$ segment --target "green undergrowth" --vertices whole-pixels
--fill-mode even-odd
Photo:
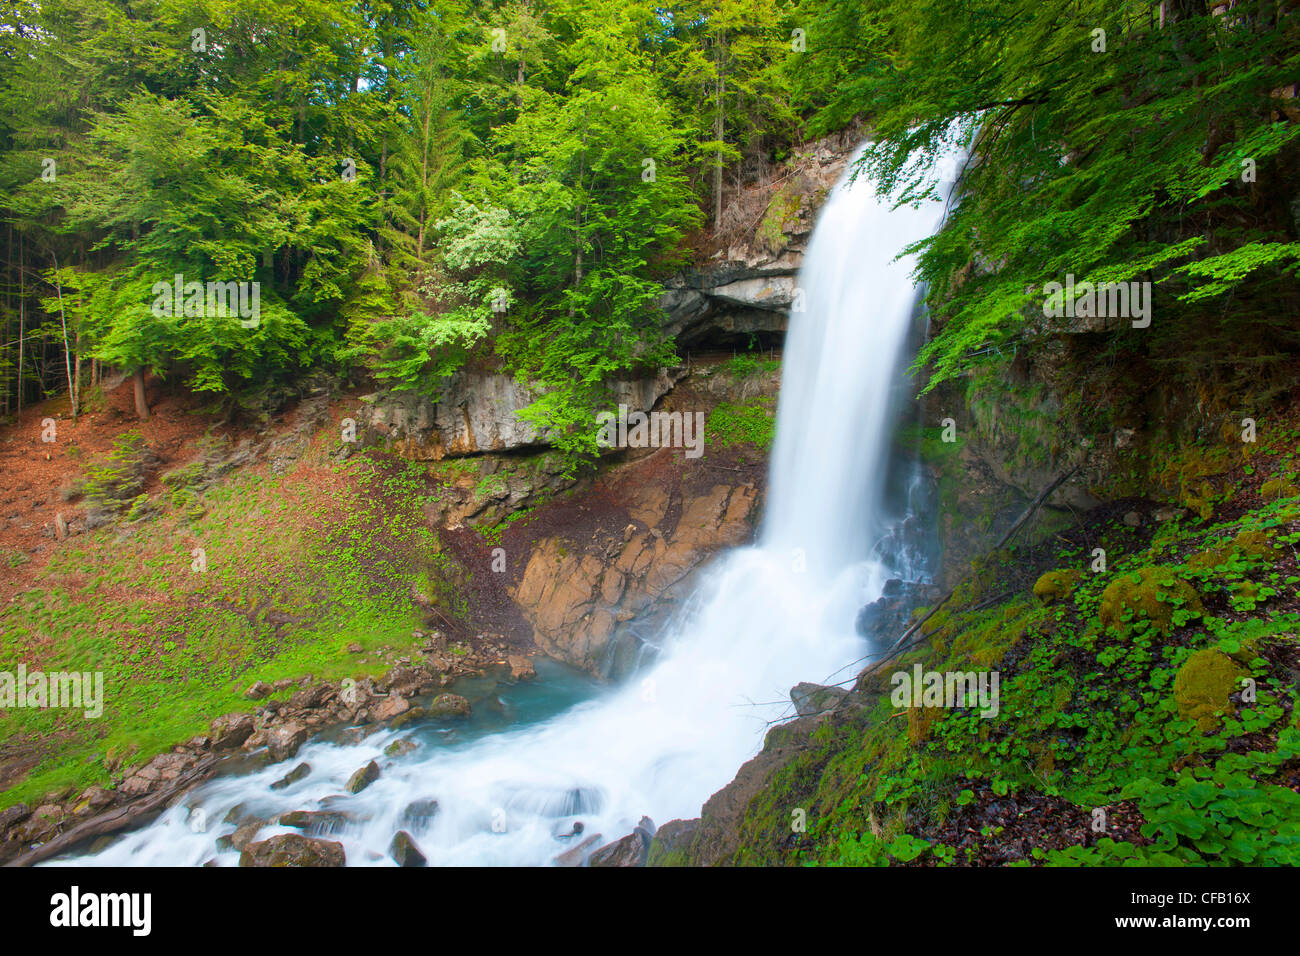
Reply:
[[[770,450],[775,434],[775,400],[767,396],[759,396],[749,401],[733,403],[721,403],[710,412],[705,423],[705,442],[712,447],[726,447],[738,445],[749,445],[763,451]]]
[[[1300,752],[1296,676],[1300,669],[1300,570],[1300,495],[1258,495],[1264,482],[1286,480],[1291,465],[1285,454],[1254,458],[1262,473],[1238,486],[1227,498],[1245,506],[1163,520],[1138,545],[1119,519],[1072,544],[1035,549],[1038,569],[1012,597],[988,600],[1029,556],[1003,552],[978,565],[953,600],[924,624],[925,643],[863,680],[862,706],[827,717],[748,802],[732,862],[746,864],[863,865],[944,865],[977,862],[977,849],[952,836],[975,826],[983,846],[1011,838],[1000,827],[980,826],[980,799],[1007,799],[1027,807],[1049,805],[1053,812],[1014,835],[1033,848],[1017,865],[1300,865]],[[895,706],[891,677],[920,663],[926,671],[998,673],[997,715],[982,716],[976,706]],[[1124,828],[1081,826],[1078,821],[1113,820],[1135,811],[1140,823]],[[1107,548],[1104,570],[1097,563],[1096,546]]]
[[[241,469],[198,495],[177,495],[189,485],[183,473],[151,498],[156,514],[135,524],[124,521],[92,531],[57,550],[38,585],[0,610],[0,670],[86,671],[103,673],[104,709],[96,720],[65,708],[0,710],[0,737],[16,748],[28,743],[41,758],[27,776],[0,796],[0,806],[66,788],[107,783],[113,766],[143,760],[205,730],[214,715],[253,707],[241,694],[253,681],[312,676],[328,679],[363,673],[376,656],[348,654],[348,644],[359,643],[367,652],[406,645],[418,621],[410,597],[412,585],[430,561],[436,562],[437,545],[420,512],[427,493],[423,467],[358,456],[338,464],[317,453],[315,467],[302,464],[277,477],[261,467]]]

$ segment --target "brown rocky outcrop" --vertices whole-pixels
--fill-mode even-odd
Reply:
[[[533,628],[536,645],[549,656],[605,677],[618,670],[617,647],[625,625],[656,604],[657,608],[685,595],[689,575],[716,551],[745,543],[751,535],[758,495],[753,484],[735,486],[717,484],[698,492],[647,484],[634,488],[625,503],[633,522],[627,525],[621,540],[595,540],[594,547],[580,549],[560,535],[537,541],[513,596]]]

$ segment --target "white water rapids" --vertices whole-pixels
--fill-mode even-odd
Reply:
[[[356,822],[323,838],[342,842],[350,865],[392,865],[386,850],[396,830],[408,830],[432,865],[545,865],[577,841],[556,838],[577,820],[609,842],[629,832],[645,814],[658,823],[699,814],[703,801],[726,784],[761,745],[767,722],[792,712],[788,690],[799,681],[822,682],[867,650],[853,623],[859,607],[877,597],[891,571],[872,557],[893,417],[891,396],[916,303],[911,257],[895,259],[901,249],[938,228],[958,161],[940,162],[941,201],[894,209],[865,178],[837,185],[820,214],[799,280],[806,309],[791,314],[765,518],[759,542],[721,557],[652,665],[623,683],[548,719],[446,744],[429,737],[410,755],[387,758],[382,749],[412,731],[379,730],[355,746],[313,742],[290,761],[206,782],[148,826],[127,834],[94,856],[55,861],[104,865],[235,865],[238,852],[216,850],[215,840],[235,827],[221,822],[236,804],[266,820],[291,810],[328,808],[350,813]],[[374,758],[382,769],[380,778],[357,796],[343,792],[348,776]],[[433,798],[439,807],[430,820],[413,822],[402,815],[411,802]],[[307,778],[275,792],[269,786],[302,761],[313,768]],[[256,839],[294,831],[271,823]]]

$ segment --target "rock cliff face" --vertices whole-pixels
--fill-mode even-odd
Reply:
[[[789,310],[798,305],[797,277],[819,208],[846,168],[858,141],[857,133],[843,133],[824,138],[798,151],[769,183],[747,187],[734,201],[731,218],[739,220],[739,227],[730,231],[725,244],[705,265],[668,280],[661,303],[666,315],[665,328],[684,349],[746,341],[751,336],[774,338],[786,331]]]
[[[753,482],[734,486],[719,484],[695,491],[687,482],[673,486],[650,484],[633,486],[626,505],[630,519],[622,531],[596,530],[588,541],[576,542],[561,534],[538,541],[512,595],[533,627],[536,646],[547,655],[604,677],[624,670],[638,655],[643,639],[650,637],[673,606],[689,594],[692,575],[716,551],[744,544],[751,536],[757,513],[758,492]]]
[[[437,401],[413,392],[384,392],[363,397],[366,407],[358,424],[359,439],[384,443],[411,460],[436,460],[446,457],[546,446],[548,437],[517,415],[539,396],[510,376],[494,372],[463,370],[450,377]],[[683,372],[661,368],[653,377],[611,382],[616,404],[625,404],[631,409],[648,410],[672,388]]]

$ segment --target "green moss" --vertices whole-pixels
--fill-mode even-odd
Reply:
[[[1173,695],[1180,715],[1185,719],[1194,721],[1203,733],[1217,729],[1221,722],[1221,715],[1232,713],[1233,709],[1229,697],[1238,688],[1241,671],[1231,659],[1216,649],[1202,649],[1192,654],[1178,671],[1173,684]]]
[[[1044,573],[1038,580],[1033,589],[1033,595],[1045,604],[1049,604],[1056,600],[1068,599],[1072,594],[1081,576],[1081,572],[1074,570],[1057,570]]]
[[[1300,496],[1300,489],[1289,479],[1282,478],[1265,481],[1260,488],[1260,495],[1265,501],[1269,501]]]
[[[1236,559],[1248,565],[1263,560],[1272,560],[1278,557],[1280,553],[1273,545],[1267,533],[1257,530],[1247,530],[1239,533],[1232,541],[1192,555],[1184,562],[1190,570],[1205,571],[1231,564]]]
[[[1280,552],[1275,548],[1266,532],[1258,530],[1241,531],[1234,539],[1234,546],[1237,552],[1249,558],[1271,560],[1279,556]]]
[[[690,867],[690,861],[686,851],[679,849],[667,850],[663,843],[657,839],[652,842],[648,852],[646,866],[661,867]]]
[[[1144,618],[1159,632],[1167,635],[1172,629],[1174,611],[1181,607],[1198,614],[1203,610],[1200,597],[1192,586],[1178,577],[1168,568],[1161,566],[1150,566],[1118,577],[1106,587],[1101,596],[1099,619],[1104,626],[1126,630],[1129,622]]]

